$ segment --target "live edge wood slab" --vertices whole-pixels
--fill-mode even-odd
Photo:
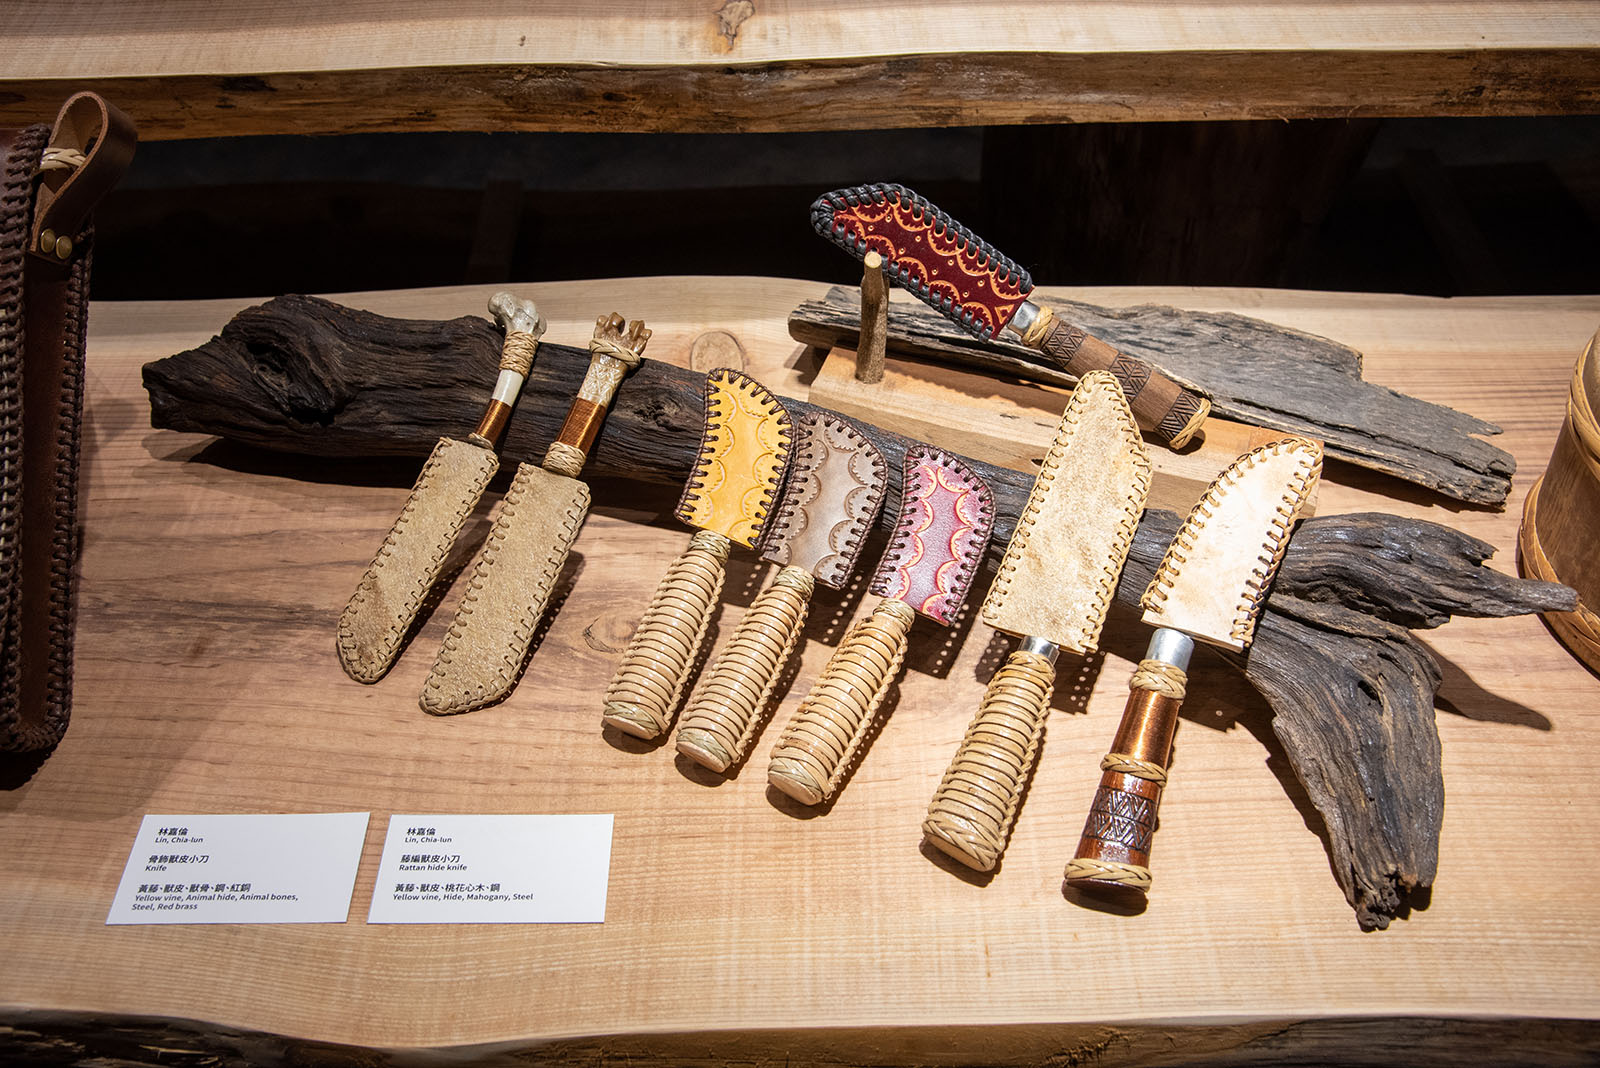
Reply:
[[[144,138],[372,132],[390,130],[770,131],[1197,119],[1586,113],[1600,102],[1592,67],[1600,55],[1600,16],[1579,0],[1285,3],[1116,0],[1087,6],[972,0],[957,7],[937,3],[864,6],[854,0],[782,4],[767,0],[711,0],[693,5],[616,0],[604,6],[441,4],[413,0],[218,0],[201,6],[138,0],[12,0],[0,30],[0,122],[41,121],[72,88],[96,88],[134,117]]]
[[[1440,668],[1405,628],[1438,626],[1453,615],[1496,616],[1575,608],[1576,595],[1564,586],[1515,579],[1480,566],[1492,548],[1445,526],[1374,513],[1312,518],[1292,540],[1243,669],[1274,709],[1273,728],[1327,828],[1333,872],[1363,925],[1384,927],[1414,891],[1432,887],[1444,797],[1433,706]],[[502,332],[480,316],[437,322],[391,319],[312,297],[284,297],[242,312],[213,341],[145,368],[154,427],[213,434],[250,445],[319,456],[426,455],[440,435],[469,424],[500,356]],[[702,437],[704,375],[648,360],[620,388],[585,473],[681,485],[692,469]],[[542,345],[501,448],[505,461],[537,462],[557,433],[590,360],[583,350]],[[1119,603],[1136,607],[1182,517],[1152,509],[1141,524],[1116,593]],[[970,461],[994,492],[997,516],[986,563],[997,564],[1031,487],[1032,474]],[[897,473],[911,441],[868,424],[859,424]],[[878,526],[886,532],[898,510],[900,480],[893,475]],[[791,399],[791,418],[812,407]]]
[[[1048,738],[1003,865],[991,878],[963,875],[917,849],[921,814],[1005,646],[968,618],[950,635],[919,634],[883,730],[833,806],[815,818],[766,794],[761,775],[703,776],[660,749],[599,732],[599,693],[657,573],[683,546],[672,486],[593,474],[597,500],[519,690],[502,705],[445,722],[423,715],[414,703],[457,592],[448,593],[385,682],[366,688],[346,680],[332,656],[333,622],[415,475],[416,461],[284,455],[150,426],[141,365],[201,345],[245,303],[95,305],[85,435],[85,533],[75,718],[63,744],[42,766],[9,768],[1,803],[0,1052],[54,1062],[166,1063],[178,1055],[227,1063],[524,1063],[654,1057],[670,1063],[1365,1063],[1387,1048],[1415,1064],[1504,1058],[1587,1064],[1600,1048],[1593,991],[1600,950],[1599,858],[1589,836],[1600,802],[1579,773],[1600,755],[1594,713],[1600,687],[1531,616],[1453,621],[1409,637],[1303,579],[1283,626],[1380,632],[1386,663],[1364,678],[1411,672],[1416,649],[1439,666],[1437,766],[1447,789],[1432,896],[1415,894],[1384,933],[1362,933],[1331,870],[1375,816],[1319,813],[1315,768],[1273,732],[1285,713],[1219,660],[1200,662],[1166,802],[1157,889],[1143,914],[1115,915],[1063,897],[1060,880],[1145,631],[1127,610],[1113,613],[1099,660],[1063,665]],[[1321,516],[1380,511],[1399,516],[1401,588],[1421,553],[1440,551],[1467,584],[1453,593],[1383,594],[1382,609],[1409,625],[1523,588],[1482,577],[1473,542],[1426,532],[1432,519],[1480,540],[1509,572],[1520,495],[1550,454],[1573,357],[1600,317],[1597,298],[1468,300],[1240,291],[1102,290],[1047,294],[1114,306],[1153,302],[1250,314],[1345,341],[1367,354],[1367,378],[1495,421],[1520,468],[1508,511],[1452,510],[1387,478],[1343,467],[1323,489]],[[349,924],[310,927],[104,928],[102,922],[139,818],[146,812],[354,810],[374,813]],[[606,924],[580,927],[392,928],[364,924],[384,823],[392,812],[616,812],[617,830]],[[655,279],[529,286],[551,322],[548,365],[557,376],[603,310],[645,318],[656,332],[651,357],[680,367],[737,362],[786,397],[804,399],[817,356],[788,339],[785,315],[827,287],[772,279]],[[482,314],[489,288],[343,296],[339,304],[433,323]],[[354,425],[362,403],[332,377],[298,389],[304,369],[263,349],[262,375],[308,424],[335,398]],[[860,589],[818,604],[788,692],[803,695],[862,601]],[[728,634],[767,575],[751,561],[732,574],[717,626]],[[436,434],[455,411],[400,413],[384,433]],[[1397,870],[1422,834],[1384,828]],[[420,383],[448,393],[477,373],[463,365]],[[670,404],[648,417],[670,430],[688,416]],[[1399,708],[1384,730],[1411,731],[1417,719]],[[1107,967],[1136,953],[1160,968]]]

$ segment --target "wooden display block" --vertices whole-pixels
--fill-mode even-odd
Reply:
[[[811,401],[896,432],[980,460],[1024,472],[1037,472],[1039,461],[1052,440],[1070,391],[1058,387],[1006,378],[893,355],[886,356],[882,381],[867,384],[855,378],[856,351],[833,347],[809,390]],[[1283,432],[1211,417],[1193,443],[1176,452],[1146,437],[1155,471],[1147,506],[1186,514],[1214,478],[1234,459],[1258,445],[1283,437]],[[1316,514],[1315,493],[1303,514]]]

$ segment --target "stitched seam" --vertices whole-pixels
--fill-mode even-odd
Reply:
[[[400,533],[416,513],[418,493],[443,467],[442,454],[436,448],[425,465],[417,484],[378,551],[340,620],[339,645],[352,659],[355,650],[354,619],[369,600],[392,555]],[[403,634],[417,608],[435,581],[453,542],[453,537],[434,547],[426,574],[418,575],[402,604],[403,618],[397,623],[393,614],[386,631],[386,645],[393,645],[395,637]],[[480,495],[492,477],[497,465],[490,465],[479,472],[472,484],[473,499]],[[457,530],[467,513],[457,511]],[[459,447],[477,448],[444,438]],[[392,662],[395,652],[391,652],[386,662]]]
[[[503,647],[500,665],[488,682],[480,681],[473,686],[480,697],[490,691],[503,692],[512,684],[551,596],[561,567],[575,538],[584,513],[575,505],[569,505],[563,512],[562,529],[542,560],[539,583],[544,595],[536,604],[525,604],[513,624],[512,641]],[[437,666],[449,665],[478,606],[478,594],[485,586],[505,546],[507,534],[527,493],[528,483],[518,479],[513,481],[502,501],[500,518],[491,529],[458,610],[456,618],[442,644],[437,660]],[[438,689],[437,674],[429,676],[428,689]]]
[[[773,501],[786,469],[788,452],[793,442],[792,424],[787,411],[775,396],[750,377],[732,369],[714,369],[706,375],[705,402],[705,425],[697,458],[675,512],[679,519],[689,522],[688,516],[708,473],[717,445],[728,432],[713,383],[722,383],[731,390],[759,401],[762,407],[773,409],[772,416],[778,429],[779,445],[776,460],[776,476],[763,486],[753,522],[758,543],[770,516]]]
[[[893,183],[871,183],[825,194],[813,203],[811,212],[813,228],[822,236],[859,257],[867,252],[866,244],[849,233],[833,219],[837,210],[848,207],[858,207],[864,201],[880,207],[892,202],[910,208],[913,218],[919,221],[931,216],[938,236],[951,235],[960,250],[964,252],[971,248],[983,269],[994,273],[1004,282],[1024,291],[1033,289],[1031,275],[1017,263],[921,196],[901,185]],[[896,282],[925,300],[932,299],[927,286],[904,276],[895,262],[889,259],[883,268]]]

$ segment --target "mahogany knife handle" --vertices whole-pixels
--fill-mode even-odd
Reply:
[[[1199,429],[1210,412],[1210,400],[1187,389],[1144,361],[1121,352],[1077,326],[1059,318],[1043,306],[1022,336],[1025,343],[1041,352],[1064,371],[1080,378],[1091,370],[1107,370],[1117,379],[1142,430],[1153,433],[1176,449],[1185,445]]]
[[[817,805],[831,797],[853,763],[891,682],[897,677],[904,661],[908,634],[915,612],[902,601],[885,598],[870,615],[852,628],[783,732],[774,748],[768,771],[768,783],[804,804]]]
[[[713,604],[718,600],[725,578],[725,565],[732,542],[720,533],[702,530],[695,534],[689,546],[667,572],[627,648],[605,696],[603,722],[633,736],[650,739],[665,733],[682,695],[687,676],[704,641]]]
[[[681,719],[676,740],[677,750],[711,770],[723,772],[743,759],[754,737],[761,716],[781,671],[794,650],[804,626],[816,580],[803,568],[786,566],[756,598],[735,631],[732,638],[694,694]]]
[[[1065,867],[1066,884],[1085,890],[1123,896],[1146,894],[1151,884],[1150,852],[1173,739],[1184,694],[1185,673],[1172,665],[1149,659],[1142,661],[1130,683],[1130,694],[1112,749],[1102,761],[1103,776],[1094,797],[1074,859]]]
[[[1014,821],[1023,788],[1032,771],[1043,736],[1054,679],[1053,660],[1036,652],[1015,650],[991,680],[979,710],[970,725],[931,802],[922,829],[928,842],[972,870],[991,871],[1002,855]]]

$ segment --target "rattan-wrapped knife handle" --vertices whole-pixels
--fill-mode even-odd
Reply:
[[[652,739],[667,731],[683,691],[687,676],[705,638],[712,606],[716,603],[724,583],[726,562],[732,542],[721,534],[703,530],[695,534],[688,548],[668,570],[634,635],[606,692],[603,722],[633,736]]]
[[[851,630],[779,738],[768,769],[768,783],[804,804],[816,805],[831,797],[849,770],[890,685],[897,676],[904,661],[908,634],[915,612],[902,601],[885,598],[870,615]]]
[[[1047,356],[1063,370],[1079,378],[1093,370],[1107,370],[1117,379],[1140,428],[1152,432],[1175,448],[1183,447],[1199,429],[1211,411],[1209,400],[1185,388],[1148,363],[1128,355],[1041,307],[1022,337],[1025,343]]]
[[[681,719],[677,737],[677,750],[704,766],[720,773],[744,759],[777,679],[793,651],[803,629],[815,583],[812,574],[801,568],[787,565],[755,599],[729,643],[695,693]]]
[[[1054,679],[1053,661],[1037,652],[1016,650],[992,678],[979,711],[973,719],[930,804],[922,832],[932,845],[975,871],[991,871],[1000,858],[1010,834],[1023,788],[1033,769],[1043,735]]]
[[[1130,695],[1112,749],[1101,761],[1103,773],[1074,858],[1066,867],[1064,877],[1069,886],[1121,896],[1143,895],[1151,888],[1150,852],[1173,739],[1184,694],[1185,673],[1160,661],[1144,660],[1130,682]]]

